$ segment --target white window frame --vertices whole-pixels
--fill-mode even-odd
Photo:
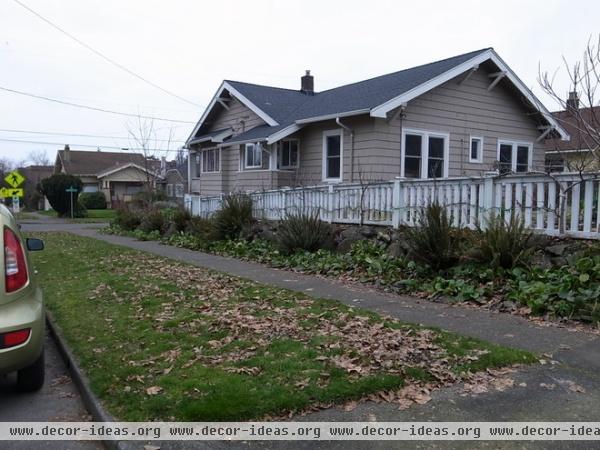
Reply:
[[[325,182],[338,183],[343,180],[343,156],[344,138],[344,134],[342,129],[323,130],[322,145],[322,180]],[[339,177],[333,178],[327,177],[327,138],[331,136],[340,136],[340,173]]]
[[[282,158],[283,146],[283,142],[296,142],[297,149],[296,164],[294,165],[287,165],[279,164],[279,169],[296,169],[299,167],[300,153],[300,139],[285,139],[281,140],[278,146],[277,153],[278,162],[280,162],[284,159]],[[291,157],[289,159],[291,162]]]
[[[178,183],[173,185],[174,187],[174,197],[179,198],[183,198],[185,194],[185,188],[184,184],[180,183]]]
[[[209,148],[201,150],[201,173],[219,173],[221,170],[221,149],[217,147],[212,147],[214,148]],[[210,171],[206,170],[204,163],[204,154],[210,151],[214,151],[216,156],[217,154],[218,156],[218,162],[216,170],[212,170]]]
[[[263,150],[262,145],[258,142],[253,143],[247,143],[244,145],[243,160],[243,169],[262,169],[262,156]],[[259,161],[258,166],[254,160],[255,165],[247,165],[247,152],[250,147],[254,152],[258,148],[259,152],[258,153],[260,156]]]
[[[480,136],[471,135],[469,141],[469,145],[468,149],[469,153],[469,162],[472,163],[483,163],[483,155],[484,137]],[[477,158],[472,158],[472,144],[474,140],[480,141],[479,142],[479,149]]]
[[[429,137],[440,138],[444,138],[444,149],[443,153],[444,163],[442,178],[448,178],[449,170],[449,145],[450,137],[449,133],[444,132],[416,129],[407,128],[402,130],[401,145],[401,177],[405,177],[405,139],[407,134],[421,136],[421,179],[429,179],[428,175],[429,147]]]
[[[533,157],[533,143],[531,142],[510,140],[506,139],[498,139],[497,148],[497,158],[498,168],[500,164],[500,151],[501,145],[511,145],[511,173],[526,173],[532,171]],[[528,166],[526,172],[516,172],[517,164],[517,150],[519,146],[524,147],[528,147]]]

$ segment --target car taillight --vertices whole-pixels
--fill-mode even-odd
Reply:
[[[0,334],[0,348],[7,348],[16,346],[25,343],[29,338],[31,331],[32,330],[28,328],[3,334]]]
[[[5,275],[5,288],[8,293],[16,291],[26,285],[28,278],[24,252],[19,240],[14,232],[8,228],[4,228],[4,253]]]

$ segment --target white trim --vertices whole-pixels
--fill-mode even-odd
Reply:
[[[294,133],[302,128],[302,126],[297,124],[292,124],[272,134],[267,137],[267,144],[272,144]]]
[[[249,169],[258,169],[262,168],[262,161],[263,157],[262,152],[263,152],[262,145],[261,146],[259,142],[255,142],[251,143],[247,143],[244,145],[243,158],[243,168],[244,170]],[[257,146],[260,151],[260,164],[251,166],[247,165],[247,156],[248,146],[253,146],[253,152],[254,150]]]
[[[369,113],[371,109],[363,109],[350,111],[331,114],[324,115],[301,119],[295,121],[296,124],[304,124],[328,120],[345,117],[360,115]]]
[[[469,162],[472,163],[483,163],[483,154],[484,140],[483,136],[479,136],[471,135],[470,134],[468,151],[469,157]],[[480,144],[479,145],[478,158],[474,159],[472,157],[472,141],[474,140],[478,140]]]
[[[558,150],[546,151],[545,154],[560,154],[567,153],[565,154],[572,153],[588,153],[593,151],[590,149],[570,149],[568,150]]]
[[[499,138],[497,144],[497,157],[496,159],[499,165],[500,163],[500,148],[502,144],[511,146],[511,173],[517,173],[516,169],[517,163],[517,148],[520,146],[524,147],[528,147],[528,165],[527,172],[532,171],[533,159],[533,143],[525,141],[518,141],[507,139]]]
[[[154,173],[139,165],[135,163],[132,162],[110,169],[105,170],[104,172],[100,172],[96,174],[96,178],[103,178],[114,173],[118,172],[131,167],[138,169],[151,175],[155,177],[157,176]]]
[[[322,181],[332,183],[337,183],[342,182],[343,178],[343,156],[344,130],[340,128],[335,128],[337,129],[325,130],[322,133]],[[339,177],[333,178],[327,178],[327,136],[340,136],[340,173]]]
[[[231,128],[221,132],[217,134],[207,136],[201,139],[193,139],[189,141],[189,145],[193,145],[205,142],[223,143],[224,139],[230,136],[235,132]]]
[[[431,179],[427,176],[429,171],[428,163],[429,157],[429,137],[444,138],[444,162],[442,178],[449,178],[449,149],[450,137],[449,133],[437,131],[419,129],[405,128],[402,130],[401,143],[401,165],[400,176],[405,178],[405,139],[407,134],[418,135],[422,137],[421,142],[421,177],[416,179]]]
[[[200,128],[215,105],[219,100],[223,91],[226,90],[237,98],[241,102],[250,109],[269,125],[274,126],[280,125],[275,120],[259,108],[252,102],[244,96],[236,89],[232,86],[227,81],[223,81],[199,120],[190,135],[186,141],[186,147],[192,141],[194,136]]]
[[[467,61],[394,98],[387,101],[371,109],[370,116],[375,117],[386,118],[388,112],[405,103],[454,78],[464,72],[471,69],[487,60],[491,60],[502,71],[506,72],[506,76],[519,90],[532,105],[542,114],[546,121],[556,129],[561,136],[562,140],[569,140],[570,136],[552,116],[550,112],[535,96],[499,56],[493,49],[488,49]]]
[[[275,165],[276,169],[286,170],[297,169],[299,168],[300,152],[300,140],[296,138],[291,139],[284,139],[278,142],[276,154],[277,154],[277,158],[276,163],[278,163],[280,159],[280,154],[282,150],[281,146],[285,142],[289,142],[296,141],[297,145],[296,164],[294,165],[283,166],[283,165],[279,166]]]

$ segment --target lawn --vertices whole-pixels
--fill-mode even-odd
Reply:
[[[317,300],[298,293],[275,288],[92,239],[59,233],[35,234],[46,241],[46,251],[32,255],[45,293],[47,305],[91,381],[93,389],[117,418],[129,421],[162,420],[197,421],[219,421],[269,418],[375,395],[385,399],[398,399],[398,392],[404,392],[403,402],[426,402],[431,389],[470,379],[474,371],[520,363],[535,362],[535,357],[527,352],[498,346],[440,331],[401,323],[390,318],[328,300]]]
[[[116,214],[116,210],[112,209],[88,209],[86,218],[77,219],[73,219],[73,221],[78,222],[106,222],[114,219]],[[56,211],[52,210],[45,211],[39,211],[39,213],[51,217],[57,217]],[[67,217],[68,220],[72,220],[71,219]]]

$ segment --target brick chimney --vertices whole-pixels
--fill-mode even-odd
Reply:
[[[579,109],[579,99],[577,91],[573,91],[569,92],[568,98],[566,102],[566,107],[567,111],[575,111]]]
[[[68,144],[66,144],[64,148],[63,157],[63,162],[70,162],[70,148]]]
[[[306,70],[306,74],[305,75],[301,77],[301,92],[308,95],[313,95],[314,93],[314,77],[310,74],[310,70]]]

